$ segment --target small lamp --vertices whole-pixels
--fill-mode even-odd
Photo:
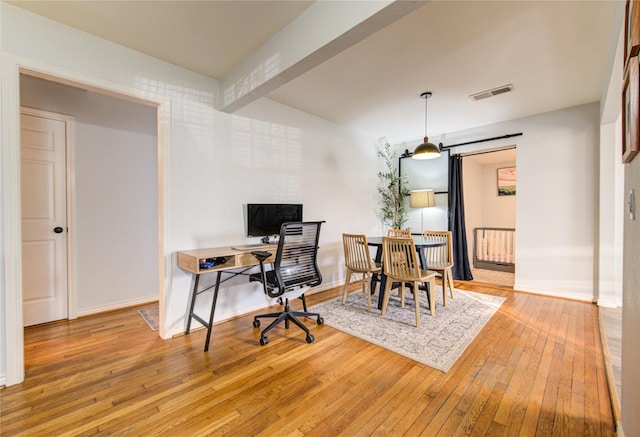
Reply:
[[[421,233],[425,232],[424,231],[423,220],[424,222],[424,208],[431,207],[435,206],[435,194],[433,190],[429,189],[423,190],[415,190],[411,191],[410,196],[410,208],[421,208]]]

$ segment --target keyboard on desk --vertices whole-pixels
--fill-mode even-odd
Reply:
[[[256,249],[267,248],[270,246],[267,244],[260,243],[256,243],[254,244],[250,244],[236,245],[232,246],[232,249],[237,250],[243,250]]]

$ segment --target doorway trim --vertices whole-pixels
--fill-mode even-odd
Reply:
[[[73,319],[77,318],[76,280],[75,231],[75,204],[74,199],[75,188],[73,175],[75,174],[74,159],[75,133],[75,120],[73,116],[42,110],[24,106],[20,106],[20,113],[28,115],[61,121],[65,123],[65,162],[66,168],[65,179],[66,223],[67,232],[65,232],[67,243],[66,257],[67,261],[67,268],[65,273],[67,277],[67,319]]]
[[[4,351],[0,348],[0,362],[6,362],[6,372],[4,384],[8,386],[23,382],[25,373],[24,360],[24,340],[22,308],[22,284],[20,208],[20,100],[19,96],[20,74],[25,73],[41,78],[156,107],[158,115],[158,237],[159,307],[160,313],[159,334],[161,338],[167,338],[166,316],[171,289],[171,254],[169,245],[170,177],[170,125],[170,98],[71,71],[11,54],[1,53],[0,116],[2,131],[2,168],[2,184],[0,196],[3,219],[3,227],[0,234],[4,257],[4,262],[1,266],[5,303]]]

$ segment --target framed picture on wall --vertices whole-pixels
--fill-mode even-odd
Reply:
[[[497,176],[498,196],[515,195],[516,193],[516,168],[514,165],[513,167],[497,168]]]
[[[639,93],[640,89],[639,84],[639,78],[638,57],[630,59],[625,75],[622,97],[622,126],[623,130],[622,147],[622,163],[630,163],[640,148],[639,127],[639,105],[640,99]]]
[[[640,50],[640,1],[636,0],[627,0],[625,12],[625,39],[624,53],[625,55],[624,62],[625,68],[632,57],[637,56]]]

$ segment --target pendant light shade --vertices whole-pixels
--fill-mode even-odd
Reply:
[[[427,99],[432,96],[432,92],[425,92],[420,95],[421,98],[425,99],[425,133],[424,142],[418,146],[417,146],[412,155],[413,159],[423,160],[436,158],[442,155],[438,146],[432,143],[430,143],[427,134]]]
[[[423,143],[416,147],[412,156],[413,159],[424,160],[436,158],[440,156],[440,151],[437,145],[432,143],[428,142],[428,137],[425,137]]]

